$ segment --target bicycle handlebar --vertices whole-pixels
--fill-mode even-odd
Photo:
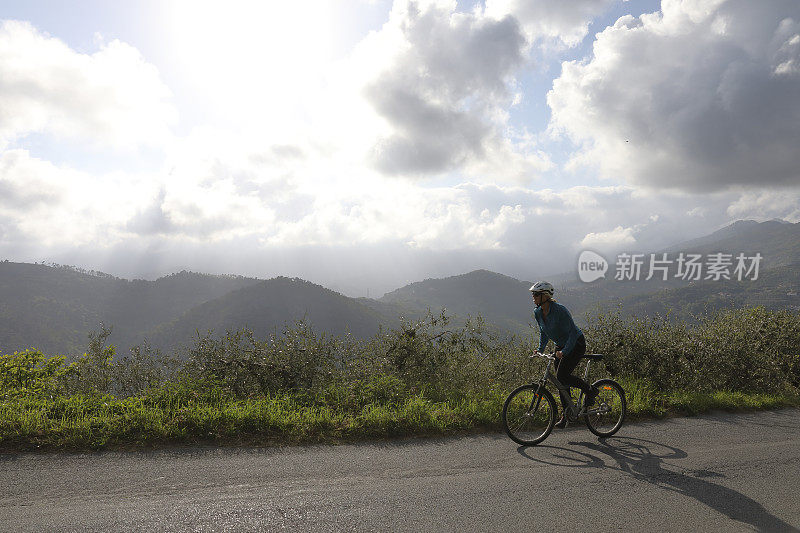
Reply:
[[[554,353],[549,354],[536,352],[528,357],[532,359],[536,357],[545,358],[551,360],[555,360],[556,358]]]

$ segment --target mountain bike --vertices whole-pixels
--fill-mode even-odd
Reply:
[[[543,375],[538,381],[523,385],[511,392],[504,404],[502,412],[502,424],[509,437],[514,441],[523,445],[536,445],[548,437],[556,423],[557,408],[553,394],[545,387],[548,381],[561,392],[568,405],[562,405],[569,423],[574,423],[582,418],[591,432],[600,437],[608,437],[616,433],[622,425],[626,415],[626,402],[624,390],[621,385],[612,379],[601,379],[594,382],[593,386],[598,387],[599,393],[593,405],[588,408],[584,405],[585,396],[582,390],[576,403],[572,400],[569,387],[561,383],[550,370],[556,358],[554,354],[545,354],[535,353],[531,358],[540,357],[548,360]],[[603,354],[585,354],[586,363],[584,380],[588,379],[590,365],[592,361],[602,361]]]

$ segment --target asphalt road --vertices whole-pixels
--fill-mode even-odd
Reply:
[[[0,531],[352,531],[510,531],[800,531],[800,410],[786,410],[739,415],[721,414],[624,426],[619,435],[601,442],[582,426],[554,432],[541,446],[522,448],[500,434],[355,445],[249,449],[199,448],[124,453],[0,455]]]

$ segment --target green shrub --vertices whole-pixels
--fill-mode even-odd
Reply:
[[[699,391],[732,390],[752,392],[776,392],[797,389],[800,383],[800,314],[783,311],[769,311],[760,307],[727,311],[700,318],[692,329],[684,322],[677,322],[665,317],[623,319],[618,311],[596,316],[585,330],[592,349],[606,354],[605,364],[611,374],[629,376],[647,380],[660,390],[690,390]]]
[[[251,330],[230,331],[223,337],[218,339],[209,334],[200,338],[190,352],[194,372],[201,376],[217,380],[237,397],[246,397],[256,394],[267,394],[290,390],[312,390],[323,386],[330,381],[337,364],[342,357],[340,343],[337,339],[318,336],[305,322],[298,322],[294,327],[288,328],[280,335],[274,334],[264,341],[257,340]]]
[[[112,376],[113,369],[112,364],[116,349],[113,345],[107,346],[106,341],[112,330],[101,325],[101,331],[89,333],[88,351],[74,361],[74,370],[67,379],[66,384],[68,392],[75,393],[110,392],[113,377]]]
[[[0,396],[36,395],[34,396],[61,394],[64,390],[64,384],[67,379],[76,372],[75,365],[65,365],[65,356],[48,357],[37,350],[27,350],[7,355],[0,355]]]

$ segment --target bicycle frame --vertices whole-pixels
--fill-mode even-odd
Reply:
[[[602,409],[595,408],[587,411],[583,405],[583,400],[584,394],[582,390],[578,399],[578,406],[572,400],[569,387],[561,383],[557,378],[550,370],[555,360],[555,356],[551,354],[542,354],[542,357],[549,359],[541,379],[532,383],[540,385],[535,396],[536,400],[535,405],[531,404],[531,411],[538,410],[538,405],[541,400],[540,393],[541,388],[545,387],[548,381],[556,387],[561,394],[562,404],[565,398],[568,405],[562,405],[568,420],[574,423],[577,419],[602,412]],[[588,381],[588,378],[591,360],[587,358],[584,376],[584,381]]]

